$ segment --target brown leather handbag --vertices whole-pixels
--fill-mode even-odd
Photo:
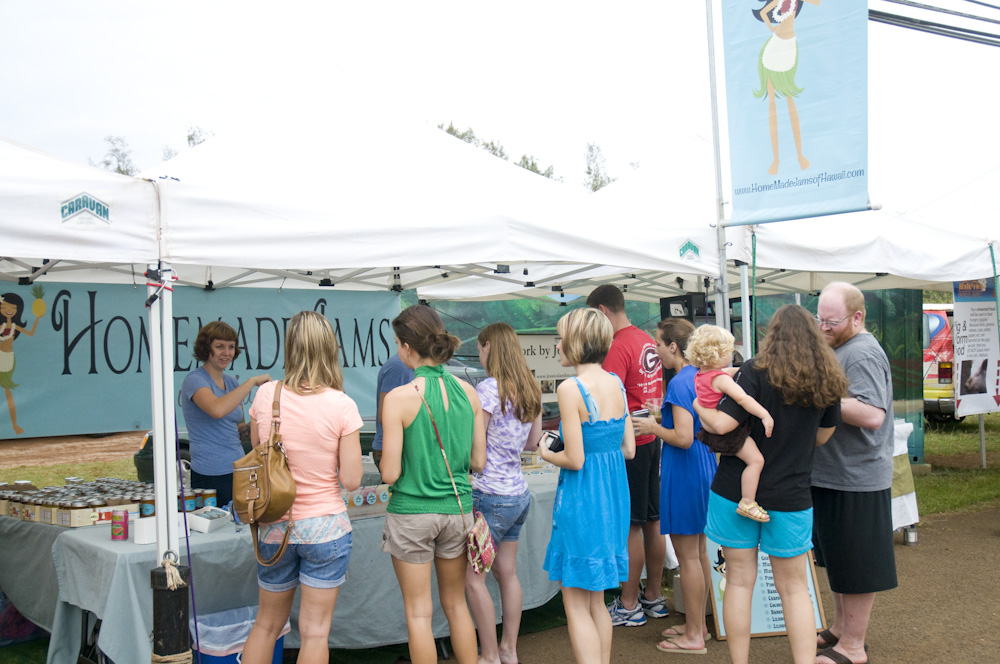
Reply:
[[[233,507],[240,521],[250,524],[256,559],[261,565],[270,566],[278,562],[285,551],[293,524],[290,511],[296,497],[296,486],[290,471],[285,450],[281,442],[279,400],[283,383],[279,381],[275,387],[270,435],[268,442],[259,444],[243,457],[234,462],[233,483]],[[289,512],[288,524],[279,550],[271,560],[263,560],[259,550],[258,541],[259,522],[270,523],[280,519]]]

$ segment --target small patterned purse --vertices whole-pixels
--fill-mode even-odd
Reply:
[[[496,549],[487,523],[482,512],[474,511],[474,524],[467,532],[467,551],[468,559],[474,573],[479,574],[489,572],[496,555]],[[465,520],[465,514],[461,501],[439,433],[431,411],[426,401],[416,385],[414,385],[428,413],[442,453],[462,516],[463,524]]]

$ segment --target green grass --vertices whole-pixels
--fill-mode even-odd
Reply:
[[[1000,499],[1000,461],[996,458],[1000,450],[1000,413],[991,413],[984,416],[984,425],[988,465],[987,469],[981,468],[980,438],[978,416],[966,417],[962,422],[944,424],[930,423],[925,427],[924,458],[932,467],[932,472],[928,475],[914,477],[919,513],[923,516],[947,512],[966,511]]]
[[[38,664],[46,662],[49,639],[46,638],[19,644],[11,645],[0,649],[0,664]]]
[[[957,423],[925,423],[925,455],[948,456],[967,454],[979,454],[979,429],[978,416],[970,416]],[[1000,413],[989,413],[984,416],[984,428],[988,452],[1000,452]]]
[[[42,466],[21,466],[5,469],[0,469],[0,482],[5,481],[12,485],[15,480],[31,480],[34,485],[40,488],[47,486],[61,486],[65,484],[64,478],[71,476],[77,476],[89,481],[99,477],[106,477],[136,480],[137,476],[132,457],[127,458],[109,462],[77,463]]]

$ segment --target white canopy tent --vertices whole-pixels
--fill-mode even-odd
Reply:
[[[1,138],[0,143],[0,280],[27,283],[53,281],[147,283],[146,271],[151,269],[152,285],[147,284],[150,327],[150,373],[155,440],[168,442],[154,447],[156,468],[175,468],[176,458],[174,442],[173,421],[173,372],[162,367],[172,367],[171,342],[170,289],[160,289],[154,276],[159,263],[159,235],[156,190],[152,183],[90,167],[75,164]],[[167,550],[178,552],[176,509],[176,474],[161,472],[156,489],[156,510],[167,517],[158,520],[158,553],[161,558]]]
[[[158,259],[158,243],[155,192],[149,184],[136,179],[69,162],[0,137],[0,270],[0,280],[12,281],[28,276],[35,278],[47,273],[74,281],[68,271],[101,269],[133,272],[133,265],[143,266]],[[106,216],[98,205],[108,208]]]
[[[427,290],[429,284],[476,283],[479,289],[473,297],[490,296],[490,289],[523,288],[521,280],[551,283],[585,275],[595,278],[641,269],[712,274],[718,261],[709,245],[699,257],[684,259],[651,251],[629,231],[586,228],[582,213],[590,198],[583,192],[512,165],[428,125],[396,122],[374,126],[344,122],[278,137],[233,134],[218,137],[144,174],[160,178],[163,232],[163,256],[177,271],[182,282],[206,286],[283,284],[288,287],[327,287],[353,289],[418,288],[424,297],[448,297]]]

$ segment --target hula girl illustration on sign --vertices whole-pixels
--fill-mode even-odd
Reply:
[[[17,425],[16,412],[12,391],[18,385],[13,382],[15,363],[13,348],[14,341],[23,333],[30,337],[34,335],[39,321],[46,311],[44,300],[44,288],[38,284],[30,290],[35,298],[32,307],[32,313],[36,316],[30,331],[25,328],[22,317],[24,310],[24,300],[16,293],[5,293],[0,296],[0,386],[4,391],[13,429],[18,436],[25,430]]]
[[[756,18],[764,23],[773,34],[765,43],[760,52],[758,63],[758,70],[760,78],[760,89],[753,91],[755,97],[760,98],[767,94],[769,106],[769,126],[773,160],[767,172],[772,175],[777,174],[779,165],[778,126],[776,106],[776,97],[781,96],[786,98],[791,128],[801,170],[809,169],[810,163],[803,154],[799,118],[794,99],[804,90],[796,85],[795,77],[798,61],[798,49],[794,28],[795,20],[802,7],[803,1],[818,6],[821,0],[762,0],[766,6],[752,12]]]

